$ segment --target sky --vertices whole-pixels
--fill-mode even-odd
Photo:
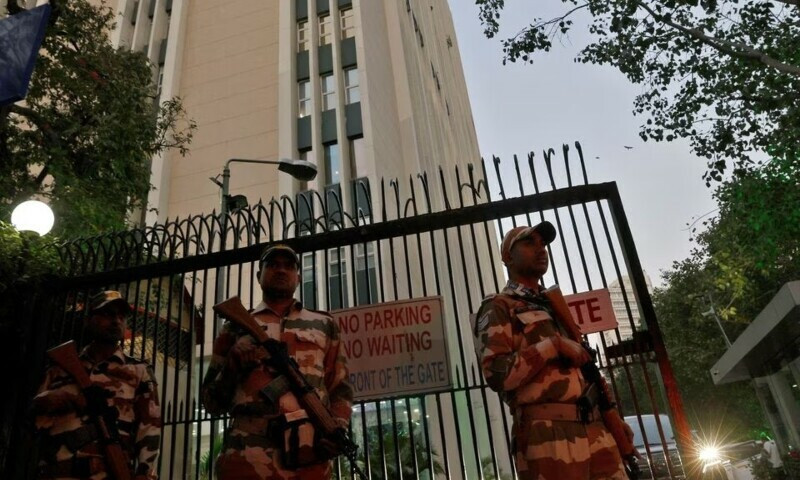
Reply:
[[[659,272],[670,267],[673,261],[687,258],[693,245],[686,224],[716,209],[709,189],[701,178],[707,166],[704,160],[693,155],[686,141],[654,143],[642,141],[638,134],[642,119],[633,115],[633,99],[642,87],[632,84],[614,68],[573,62],[575,55],[589,40],[588,34],[572,34],[570,42],[562,46],[555,44],[550,53],[537,56],[534,64],[502,64],[502,49],[500,39],[511,36],[538,16],[543,17],[560,6],[560,1],[509,0],[502,18],[500,34],[494,39],[485,38],[478,16],[478,8],[472,0],[449,0],[455,26],[481,154],[485,158],[494,155],[504,159],[534,151],[539,159],[543,149],[554,147],[559,154],[563,143],[581,142],[587,163],[588,178],[591,183],[617,182],[643,267],[656,285],[663,285]]]

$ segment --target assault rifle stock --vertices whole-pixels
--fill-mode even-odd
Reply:
[[[624,423],[615,407],[612,397],[596,363],[595,353],[588,343],[583,341],[583,337],[577,324],[574,320],[559,286],[556,285],[543,291],[543,295],[548,299],[550,306],[560,323],[568,333],[572,340],[582,344],[590,354],[593,360],[580,367],[584,378],[597,392],[597,404],[602,416],[604,424],[614,438],[624,462],[627,475],[632,480],[638,480],[640,472],[637,461],[637,453],[632,441],[628,436],[625,430]]]
[[[339,425],[334,417],[318,396],[314,388],[300,371],[297,363],[286,351],[285,344],[269,337],[243,305],[239,297],[235,296],[214,306],[213,310],[220,316],[242,328],[264,347],[273,366],[283,375],[287,378],[293,391],[317,428],[321,429],[324,437],[338,445],[342,452],[349,460],[353,469],[362,479],[366,479],[365,475],[356,464],[356,454],[358,447],[351,439],[348,431]]]
[[[102,415],[93,415],[91,419],[95,424],[100,435],[106,464],[113,480],[131,480],[131,474],[128,456],[122,448],[117,437],[111,433],[111,429]],[[89,376],[79,358],[74,341],[68,341],[47,351],[49,357],[75,380],[82,392],[93,384]]]

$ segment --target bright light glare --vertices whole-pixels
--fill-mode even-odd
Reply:
[[[701,448],[699,455],[700,460],[702,460],[705,464],[718,462],[720,459],[720,454],[719,450],[716,446],[708,445]]]
[[[42,202],[34,200],[29,200],[18,205],[13,211],[11,217],[12,224],[20,231],[33,231],[41,235],[45,235],[52,229],[54,222],[54,215],[50,207],[46,204]]]

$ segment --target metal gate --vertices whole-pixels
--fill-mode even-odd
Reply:
[[[356,403],[350,428],[360,446],[359,463],[372,479],[442,478],[515,479],[509,444],[510,416],[496,394],[488,389],[477,366],[469,318],[485,295],[499,291],[506,282],[498,251],[499,238],[512,226],[550,220],[560,233],[549,249],[552,263],[544,283],[559,283],[566,294],[610,286],[611,281],[629,275],[631,287],[620,281],[626,315],[618,322],[629,325],[632,338],[622,338],[619,329],[589,338],[599,346],[601,368],[612,385],[624,415],[634,415],[645,439],[640,449],[655,472],[676,479],[684,474],[663,413],[668,414],[686,452],[690,445],[689,430],[616,183],[589,184],[579,143],[575,145],[580,160],[571,162],[567,144],[560,159],[551,148],[540,157],[486,162],[477,170],[472,167],[370,183],[366,178],[341,186],[279,198],[220,216],[214,214],[173,221],[163,225],[74,241],[60,250],[70,273],[36,305],[34,326],[28,331],[30,374],[21,386],[19,406],[23,405],[43,372],[43,348],[73,338],[81,342],[85,299],[96,290],[111,288],[123,291],[135,310],[125,341],[126,353],[152,363],[158,376],[164,423],[159,463],[161,479],[212,478],[214,454],[228,418],[209,415],[199,402],[199,388],[218,326],[209,306],[236,293],[252,306],[260,300],[260,291],[254,277],[260,252],[266,244],[281,240],[303,253],[300,295],[304,303],[323,309],[438,295],[443,298],[454,385],[445,391]],[[31,437],[20,419],[11,437],[4,478],[32,478]],[[339,478],[353,477],[344,460],[335,466]],[[656,430],[648,430],[641,418],[652,413]],[[633,323],[633,311],[641,312],[642,325]]]

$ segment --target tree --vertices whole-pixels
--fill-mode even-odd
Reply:
[[[0,214],[6,218],[15,204],[34,195],[46,197],[56,214],[57,221],[53,234],[67,237],[91,235],[111,229],[124,229],[127,216],[145,202],[150,186],[150,157],[173,147],[185,155],[195,127],[194,122],[186,118],[180,99],[174,98],[159,104],[158,95],[153,84],[154,70],[144,54],[124,48],[113,48],[107,35],[113,28],[114,13],[107,5],[95,6],[84,0],[56,3],[25,101],[0,109]],[[14,12],[17,3],[11,0],[9,11]]]
[[[671,269],[663,274],[666,286],[655,291],[654,302],[667,347],[689,412],[694,412],[697,420],[713,422],[704,429],[713,430],[722,419],[709,417],[708,412],[725,412],[726,427],[733,423],[741,436],[747,430],[761,429],[766,425],[751,387],[746,383],[716,386],[711,383],[709,370],[726,349],[722,335],[713,319],[702,314],[713,307],[731,340],[736,338],[765,306],[783,284],[800,278],[800,158],[774,159],[763,167],[739,171],[716,189],[715,196],[719,209],[716,217],[703,222],[706,227],[694,237],[698,245],[689,258],[674,263]]]
[[[578,26],[587,30],[593,40],[577,55],[576,62],[614,66],[632,82],[643,85],[643,89],[634,102],[634,113],[647,117],[639,132],[643,140],[670,141],[676,138],[688,138],[695,154],[708,159],[707,183],[721,180],[729,160],[737,167],[751,165],[753,151],[767,151],[775,157],[797,156],[800,137],[800,2],[796,0],[751,0],[744,2],[719,2],[712,0],[624,0],[610,2],[603,0],[563,0],[563,14],[550,18],[535,18],[531,24],[503,42],[504,61],[533,62],[535,53],[551,51],[554,40],[560,40]],[[501,12],[506,0],[476,0],[487,37],[492,38],[499,32]]]

